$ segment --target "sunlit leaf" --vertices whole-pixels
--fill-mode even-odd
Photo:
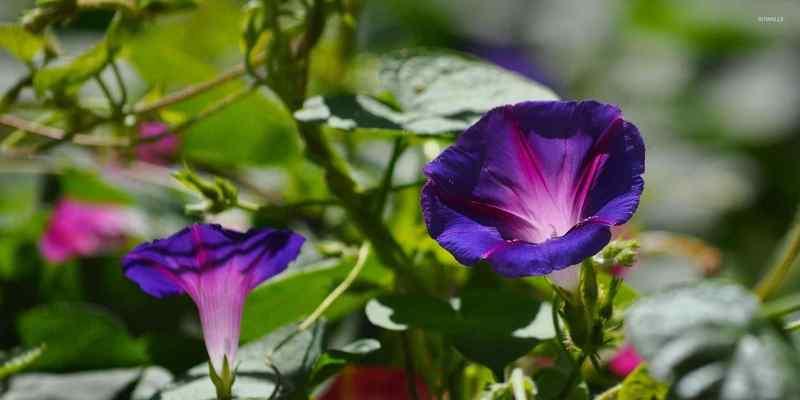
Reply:
[[[128,389],[143,375],[143,370],[139,367],[129,369],[115,369],[61,374],[43,373],[28,373],[15,376],[10,379],[8,390],[3,395],[3,399],[16,400],[104,400],[114,400],[128,397],[123,397]]]
[[[345,277],[356,261],[349,257],[337,262],[326,261],[270,280],[255,289],[246,300],[242,322],[241,338],[245,342],[259,337],[283,325],[297,321],[310,314]],[[379,293],[379,288],[391,279],[391,272],[375,262],[368,261],[358,278],[350,289],[337,299],[325,315],[329,319],[340,317],[361,307],[371,298]]]
[[[646,366],[640,365],[624,379],[617,395],[616,400],[666,400],[668,389],[666,385],[653,379],[648,373]]]
[[[20,60],[28,63],[32,62],[37,55],[45,48],[45,40],[40,36],[30,33],[21,26],[16,24],[2,23],[0,26],[0,48],[4,49],[13,56]]]
[[[108,45],[105,41],[101,41],[89,50],[74,58],[51,64],[37,71],[33,80],[37,93],[41,94],[48,90],[53,90],[60,91],[81,84],[92,77],[100,73],[110,61],[113,54]]]
[[[771,324],[760,317],[758,300],[748,291],[736,285],[712,281],[692,286],[676,288],[639,301],[629,311],[626,322],[627,334],[639,353],[646,359],[652,376],[666,382],[671,382],[672,392],[678,397],[688,399],[767,399],[790,398],[800,392],[800,382],[795,378],[800,372],[800,356]]]
[[[309,122],[323,122],[337,129],[374,129],[423,134],[441,134],[461,131],[476,121],[482,114],[498,106],[532,100],[557,100],[557,96],[549,89],[512,72],[459,53],[418,49],[391,53],[383,58],[383,66],[379,74],[382,89],[388,91],[397,103],[396,109],[372,97],[364,95],[310,98],[294,116],[299,120]]]

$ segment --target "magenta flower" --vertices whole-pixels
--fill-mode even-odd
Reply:
[[[179,139],[177,135],[168,132],[169,127],[162,122],[150,121],[141,123],[138,127],[140,138],[145,140],[137,145],[135,151],[136,157],[141,160],[154,164],[163,165],[169,164],[174,158],[179,146]]]
[[[40,252],[47,261],[55,263],[61,263],[77,257],[95,255],[119,245],[128,229],[128,214],[121,208],[112,204],[91,203],[65,198],[58,201],[54,208],[45,231],[39,243]]]
[[[123,259],[123,268],[126,276],[138,284],[143,291],[158,298],[176,294],[188,294],[196,304],[202,325],[204,339],[211,364],[217,375],[225,371],[224,364],[234,368],[238,346],[243,305],[247,294],[260,283],[283,271],[297,256],[305,238],[289,230],[253,229],[245,233],[225,229],[218,225],[194,224],[167,238],[138,245]]]
[[[610,227],[627,222],[636,210],[643,187],[644,144],[636,127],[623,119],[618,107],[591,101],[522,102],[497,108],[489,112],[460,136],[458,141],[425,167],[428,180],[422,191],[422,209],[429,233],[462,264],[471,265],[485,259],[499,274],[511,277],[548,274],[576,264],[600,251],[611,240]]]
[[[619,348],[615,354],[610,360],[608,366],[609,370],[619,377],[623,378],[629,374],[640,365],[643,360],[639,354],[638,354],[633,346],[626,344]]]

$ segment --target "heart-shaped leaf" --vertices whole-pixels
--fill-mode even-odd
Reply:
[[[144,364],[148,359],[145,344],[142,340],[131,338],[122,323],[110,313],[98,307],[86,304],[70,303],[55,303],[37,307],[22,314],[18,321],[18,331],[23,343],[27,346],[37,346],[44,343],[48,349],[31,365],[39,369],[56,370],[83,368],[116,367]]]
[[[383,58],[379,78],[381,89],[391,94],[398,104],[398,110],[372,97],[364,95],[310,98],[295,115],[298,120],[309,122],[323,122],[335,128],[346,130],[359,129],[369,129],[393,132],[397,134],[413,133],[425,135],[434,135],[461,131],[476,121],[482,115],[491,109],[502,105],[531,100],[554,100],[559,99],[550,89],[507,70],[460,53],[422,49],[393,52]]]
[[[652,377],[672,383],[671,391],[679,398],[692,399],[745,399],[749,400],[798,398],[800,383],[796,378],[800,371],[800,355],[769,322],[760,317],[758,300],[748,291],[737,285],[711,281],[692,286],[673,289],[641,300],[630,309],[626,319],[627,334],[639,353],[647,360]]]
[[[402,331],[411,327],[439,333],[446,335],[463,355],[487,366],[500,376],[505,366],[528,352],[541,339],[550,336],[550,331],[536,325],[543,325],[539,319],[540,305],[538,301],[501,287],[485,288],[476,287],[464,290],[460,297],[450,302],[426,296],[414,295],[395,295],[382,297],[369,302],[365,310],[368,318],[373,324],[388,330]]]

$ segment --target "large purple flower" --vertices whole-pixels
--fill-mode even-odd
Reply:
[[[643,189],[644,144],[636,127],[623,119],[618,107],[591,101],[522,102],[497,108],[489,112],[461,135],[457,142],[425,167],[428,180],[422,191],[422,208],[429,233],[462,264],[471,265],[485,259],[499,274],[511,277],[548,274],[576,264],[600,251],[611,240],[610,227],[627,222],[636,209]]]
[[[196,304],[200,317],[205,342],[211,364],[218,374],[223,371],[224,359],[233,368],[238,345],[243,304],[248,293],[260,283],[283,271],[297,256],[304,241],[302,236],[287,230],[254,229],[244,233],[225,229],[218,225],[194,224],[167,238],[139,245],[124,258],[123,267],[126,276],[137,283],[146,293],[159,298],[175,294],[188,294]]]

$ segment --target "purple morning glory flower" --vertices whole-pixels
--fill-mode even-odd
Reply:
[[[471,265],[485,259],[499,274],[511,277],[549,274],[576,264],[600,251],[611,240],[610,227],[627,222],[636,210],[643,187],[644,144],[636,127],[623,119],[618,107],[593,101],[540,101],[504,106],[492,110],[464,132],[454,144],[425,167],[428,180],[422,191],[422,209],[429,233],[462,264]]]
[[[188,294],[196,304],[199,313],[209,360],[217,374],[223,371],[224,359],[233,369],[238,346],[243,305],[247,294],[260,283],[283,271],[297,256],[305,239],[300,235],[288,230],[252,229],[245,233],[225,229],[218,225],[204,224],[194,224],[167,238],[142,244],[133,249],[123,260],[123,268],[126,276],[138,284],[143,291],[158,298],[176,294]]]

